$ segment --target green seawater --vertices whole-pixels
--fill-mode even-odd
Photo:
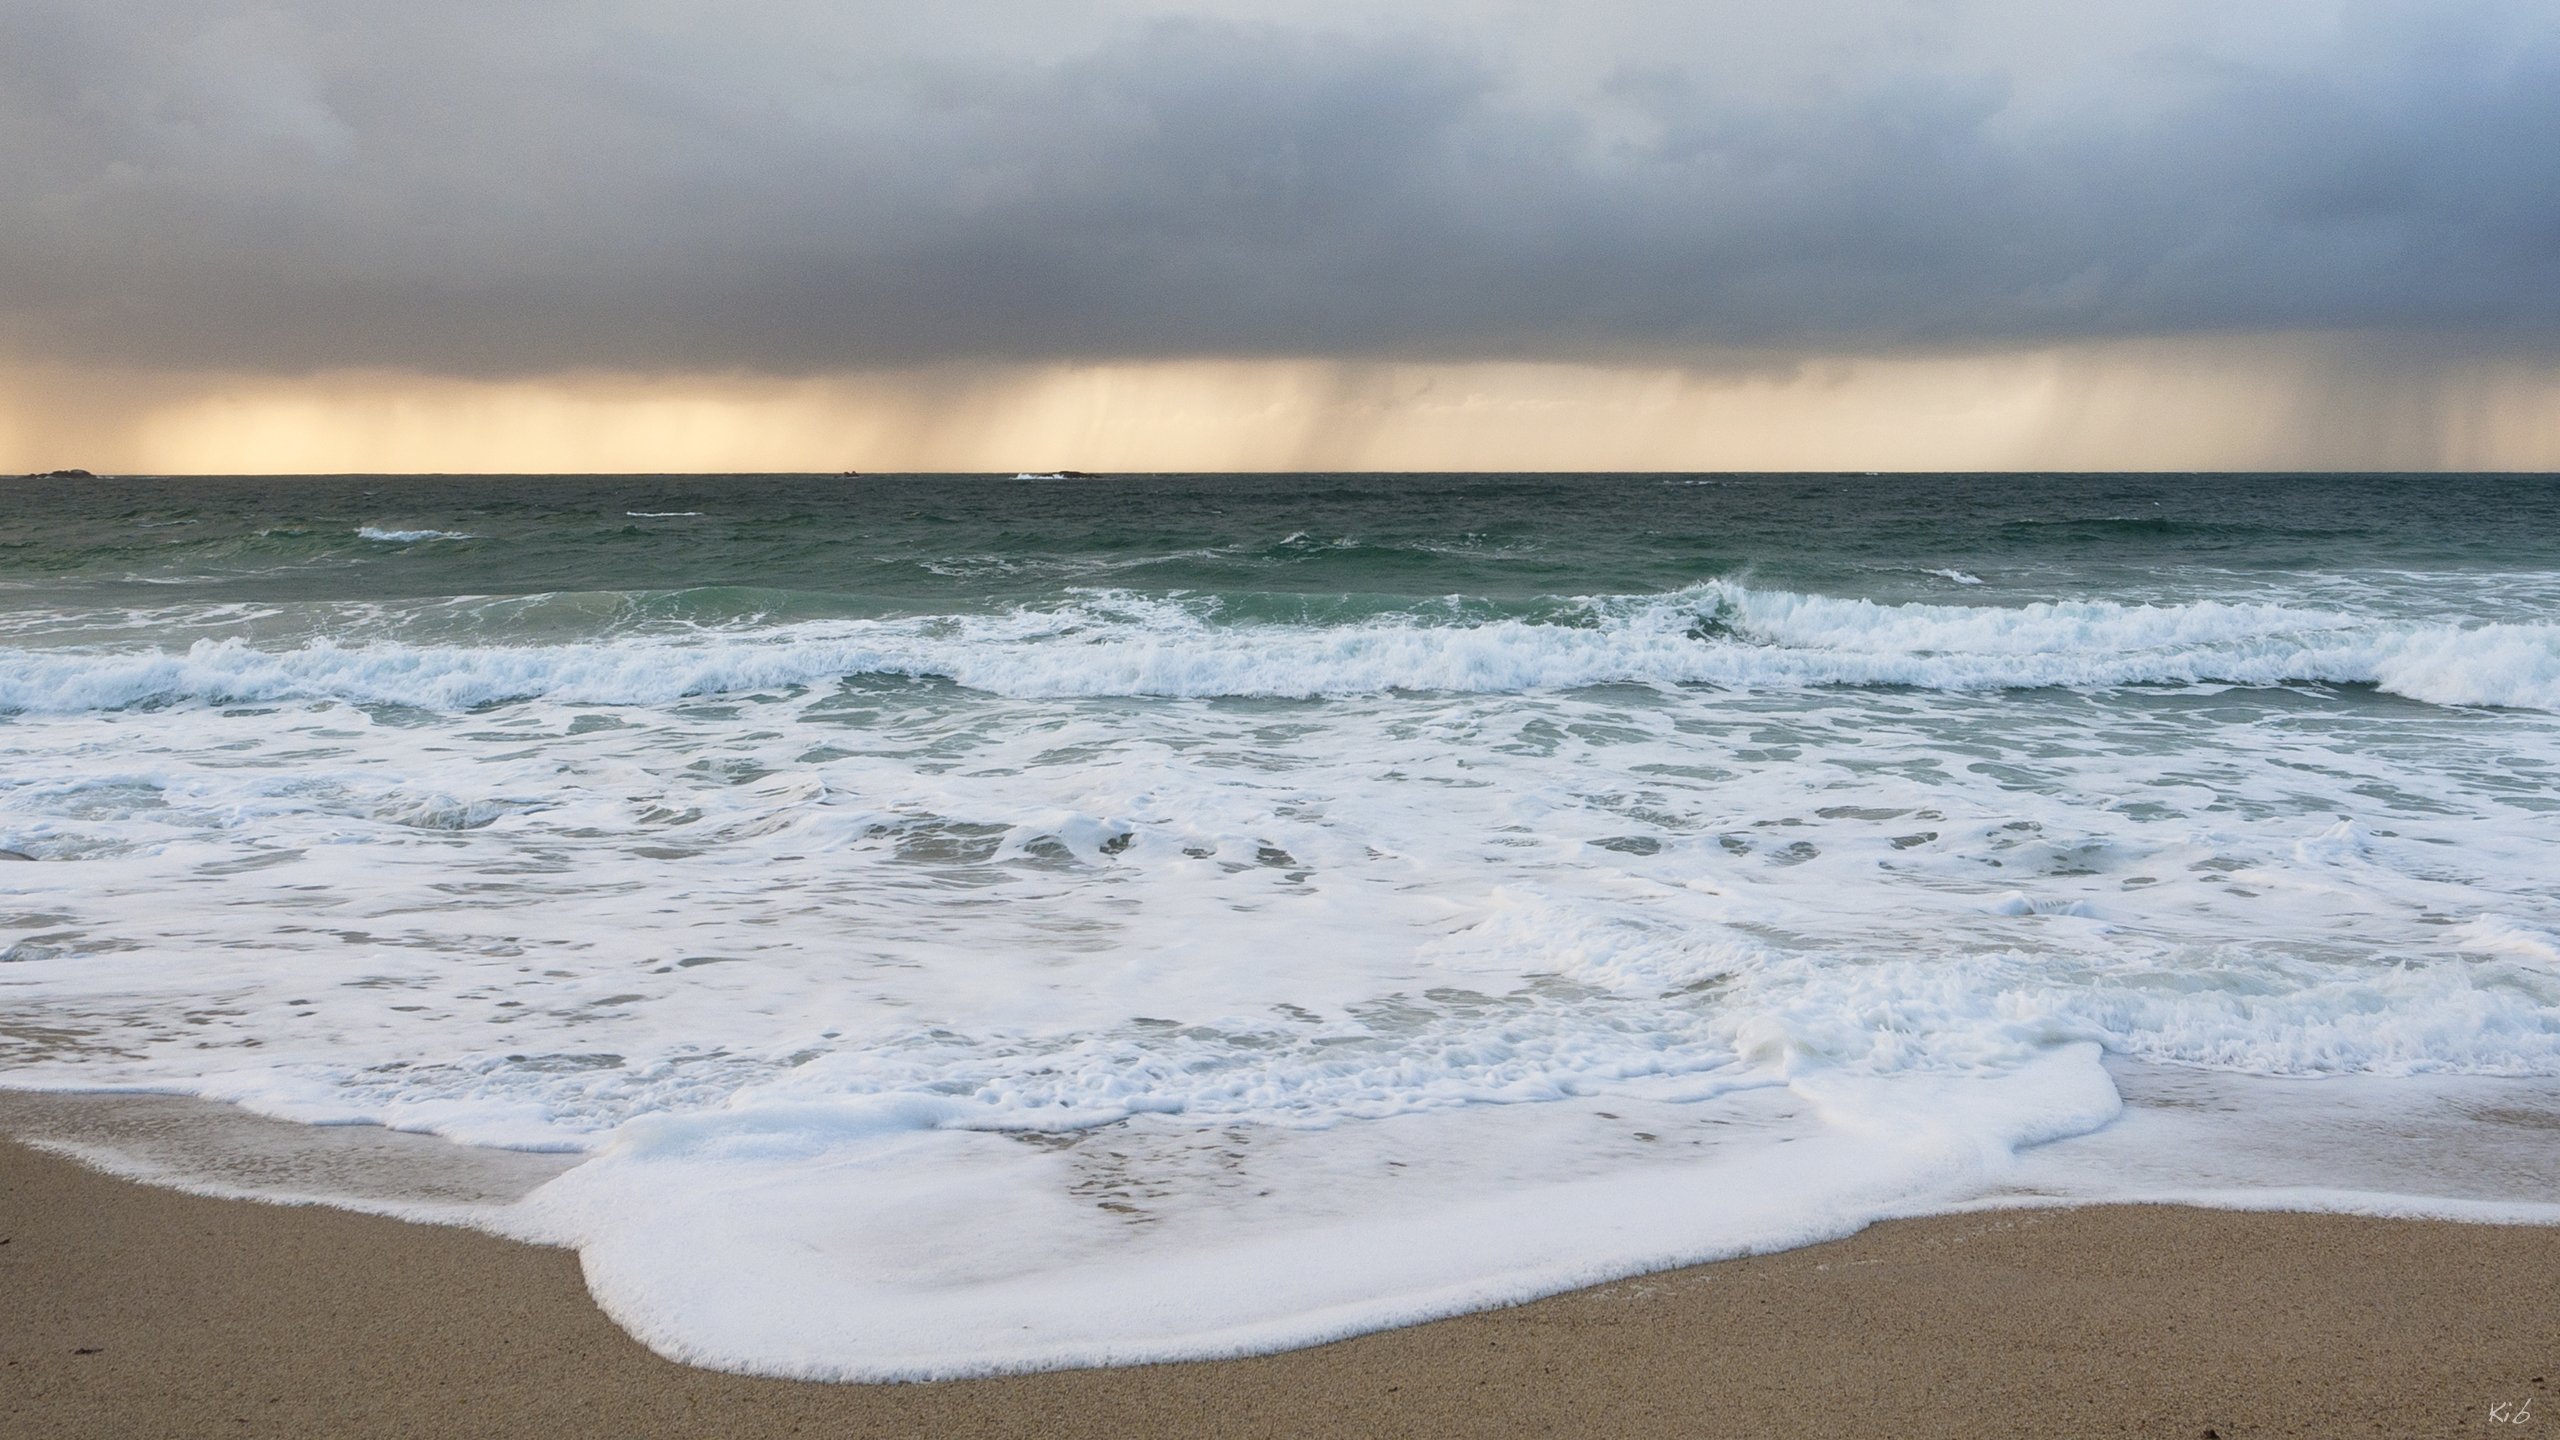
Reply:
[[[504,623],[567,634],[591,627],[999,612],[1089,590],[1214,599],[1224,620],[1328,624],[1417,609],[1450,619],[1550,618],[1575,597],[1659,593],[1722,577],[1769,589],[1894,601],[2256,598],[2358,585],[2416,613],[2448,576],[2477,578],[2454,602],[2482,619],[2527,618],[2549,601],[2560,562],[2560,479],[2521,476],[1625,475],[1179,475],[1024,481],[1003,476],[297,477],[18,481],[0,490],[0,611],[20,625],[81,612],[237,605],[253,620],[308,605],[549,595],[539,620],[512,613]],[[352,633],[391,619],[350,611],[335,618]],[[2395,587],[2398,571],[2430,578]]]

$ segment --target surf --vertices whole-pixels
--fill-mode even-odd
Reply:
[[[1499,694],[1629,684],[1724,688],[1884,687],[1968,691],[2180,686],[2364,686],[2433,705],[2560,710],[2560,625],[2424,622],[2278,604],[2040,601],[2019,605],[1901,604],[1758,588],[1719,579],[1666,595],[1557,597],[1533,620],[1451,603],[1456,620],[1406,611],[1335,624],[1229,623],[1224,601],[1104,592],[1008,612],[705,627],[550,644],[416,644],[389,638],[270,649],[237,639],[200,639],[184,649],[0,648],[0,712],[71,713],[148,705],[325,702],[461,709],[541,699],[614,706],[774,689],[809,690],[864,676],[935,678],[1009,698],[1308,698],[1404,691]]]

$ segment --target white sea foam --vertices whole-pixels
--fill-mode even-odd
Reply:
[[[1622,683],[1720,686],[1740,690],[1820,686],[1884,686],[1960,690],[2189,685],[2362,684],[2433,704],[2560,710],[2560,625],[2420,623],[2269,604],[2075,602],[2004,606],[1885,605],[1715,583],[1675,595],[1588,601],[1585,623],[1432,624],[1409,618],[1333,626],[1227,625],[1176,603],[1106,595],[1064,607],[999,615],[787,624],[758,629],[631,636],[552,645],[317,644],[277,651],[234,640],[201,640],[186,650],[0,649],[0,710],[63,712],[177,701],[224,703],[322,699],[454,709],[529,698],[600,704],[640,704],[881,674],[938,677],[1006,697],[1312,697],[1398,690],[1509,693]]]
[[[29,644],[0,653],[0,846],[38,861],[0,865],[1,1083],[167,1087],[306,1122],[357,1122],[591,1158],[482,1225],[577,1245],[602,1303],[665,1353],[768,1372],[866,1379],[1230,1353],[1456,1311],[1655,1266],[1837,1234],[1877,1216],[2033,1196],[2196,1195],[2538,1216],[2555,1194],[2547,1160],[2480,1118],[2560,1089],[2560,946],[2549,786],[2560,765],[2548,626],[2370,615],[2333,604],[1886,606],[1730,585],[1569,606],[1562,622],[1242,624],[1205,603],[1102,594],[1009,614],[603,634],[560,644],[203,645],[168,652]],[[2367,684],[2432,704],[2262,688]],[[836,686],[837,678],[910,673],[955,684]],[[1246,704],[1146,703],[1146,695],[1280,697]]]
[[[533,1213],[580,1244],[591,1286],[606,1310],[661,1352],[687,1360],[821,1379],[908,1378],[1252,1353],[1498,1304],[1656,1267],[1836,1236],[1895,1208],[1939,1199],[2004,1168],[2015,1146],[2104,1123],[2118,1103],[2091,1050],[2065,1051],[2004,1077],[1935,1080],[1887,1091],[1833,1093],[1835,1125],[1788,1143],[1772,1135],[1684,1165],[1629,1165],[1610,1175],[1567,1166],[1456,1194],[1424,1177],[1410,1196],[1363,1185],[1359,1210],[1325,1202],[1321,1186],[1385,1166],[1444,1164],[1484,1144],[1460,1125],[1391,1124],[1292,1176],[1303,1189],[1262,1217],[1215,1209],[1139,1228],[1074,1202],[1076,1153],[950,1130],[950,1107],[910,1100],[768,1114],[753,1111],[631,1128],[610,1150],[534,1197]],[[1553,1160],[1555,1136],[1512,1136]],[[753,1229],[725,1222],[741,1212],[766,1217]]]

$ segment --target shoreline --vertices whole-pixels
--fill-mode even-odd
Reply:
[[[575,1255],[462,1230],[317,1207],[216,1199],[116,1178],[13,1141],[3,1141],[0,1180],[0,1427],[12,1435],[777,1435],[803,1432],[949,1436],[1354,1435],[2280,1435],[2521,1433],[2492,1412],[2528,1401],[2540,1421],[2560,1365],[2560,1228],[2139,1205],[1988,1211],[1884,1222],[1840,1241],[1644,1276],[1515,1306],[1262,1357],[883,1386],[773,1380],[689,1368],[650,1354],[589,1300]]]

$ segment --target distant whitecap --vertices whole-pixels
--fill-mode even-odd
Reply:
[[[371,526],[361,526],[355,532],[359,538],[375,542],[401,544],[472,539],[477,537],[468,532],[427,529],[393,529]]]

